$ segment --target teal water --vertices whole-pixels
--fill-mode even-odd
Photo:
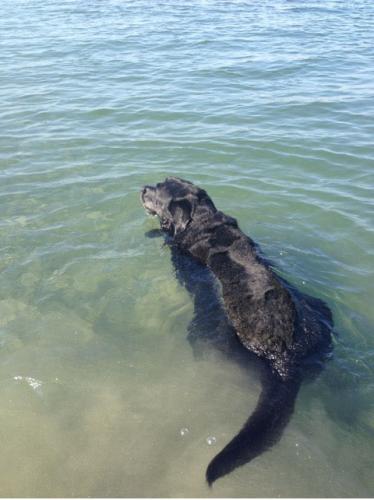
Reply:
[[[370,1],[229,1],[21,0],[3,0],[0,22],[0,456],[0,496],[374,496],[373,272],[374,104],[374,4]],[[158,181],[173,173],[203,186],[222,210],[238,219],[242,229],[260,244],[280,273],[303,290],[325,300],[334,312],[337,333],[333,358],[316,382],[302,387],[293,418],[277,447],[218,482],[210,491],[203,480],[208,462],[239,429],[255,405],[260,389],[258,380],[248,380],[244,371],[213,353],[196,360],[185,337],[192,314],[191,298],[175,280],[168,251],[159,239],[146,239],[143,234],[157,225],[140,207],[138,192],[142,185]]]

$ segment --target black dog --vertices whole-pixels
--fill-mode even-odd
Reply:
[[[320,300],[301,293],[275,274],[255,243],[240,230],[236,220],[218,211],[205,191],[184,180],[170,176],[162,183],[144,187],[141,193],[142,204],[148,212],[159,217],[162,231],[166,233],[172,249],[172,258],[178,277],[195,299],[195,316],[189,328],[190,341],[195,338],[200,325],[210,336],[212,342],[243,358],[244,352],[262,361],[263,389],[256,408],[242,429],[212,461],[208,466],[206,477],[209,484],[259,455],[278,440],[293,411],[294,404],[301,382],[307,371],[319,369],[322,362],[331,351],[331,333],[333,326],[331,310]],[[204,302],[207,307],[205,313],[201,313],[201,306]],[[200,278],[205,273],[205,279]]]

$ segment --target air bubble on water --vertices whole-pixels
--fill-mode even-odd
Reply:
[[[304,285],[306,285],[306,281],[303,280],[302,283]]]
[[[212,436],[209,436],[206,440],[206,441],[209,446],[214,445],[215,445],[217,440],[216,437]]]
[[[187,428],[183,428],[180,430],[180,434],[182,437],[185,436],[189,433],[189,429]]]

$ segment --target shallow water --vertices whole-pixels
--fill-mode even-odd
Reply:
[[[371,1],[188,1],[3,0],[1,21],[0,126],[0,273],[0,496],[373,496],[374,487],[372,471],[374,438],[373,329],[373,247],[374,87],[373,80],[374,8]],[[303,290],[325,300],[334,312],[336,332],[334,357],[317,380],[301,389],[294,416],[278,445],[249,464],[217,482],[211,491],[204,482],[205,468],[213,456],[237,432],[255,405],[260,383],[213,351],[196,360],[185,335],[192,315],[192,300],[175,279],[168,250],[159,239],[147,239],[143,233],[158,226],[141,208],[138,193],[141,185],[158,181],[172,173],[190,179],[207,189],[219,208],[237,218],[243,230],[260,244],[280,273]]]

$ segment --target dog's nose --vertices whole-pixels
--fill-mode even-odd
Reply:
[[[144,186],[143,186],[140,193],[140,197],[143,203],[144,203],[153,199],[155,190],[155,188],[151,186],[147,185],[146,185]]]
[[[144,198],[146,194],[147,190],[150,187],[148,186],[143,186],[141,190],[141,194],[140,195],[142,200],[144,201]]]
[[[142,187],[141,196],[144,197],[144,195],[148,194],[149,197],[150,193],[154,192],[155,188],[152,186],[146,185]]]

